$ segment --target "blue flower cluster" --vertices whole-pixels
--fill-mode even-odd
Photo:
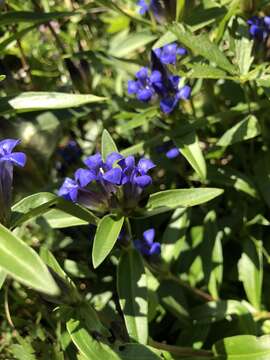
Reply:
[[[176,107],[181,99],[186,100],[190,97],[191,89],[188,85],[181,86],[180,77],[169,73],[165,66],[170,64],[175,66],[177,59],[177,55],[186,55],[186,50],[175,43],[170,43],[161,48],[155,49],[152,54],[156,60],[153,62],[151,71],[146,67],[141,68],[136,74],[136,80],[128,80],[128,94],[132,95],[136,95],[137,99],[142,102],[148,102],[160,98],[160,109],[166,114],[171,113]],[[155,66],[154,62],[159,63]]]
[[[141,158],[136,165],[134,156],[123,157],[120,153],[113,152],[107,156],[104,162],[100,153],[88,157],[84,162],[87,168],[81,168],[77,170],[74,175],[74,179],[66,178],[58,193],[61,196],[74,202],[77,202],[95,211],[104,212],[107,210],[119,207],[125,211],[130,210],[137,206],[143,190],[152,183],[152,178],[148,175],[149,170],[155,167],[152,161],[145,158]]]
[[[260,41],[264,41],[269,36],[270,32],[270,17],[266,16],[262,17],[255,16],[251,18],[247,20],[247,22],[249,26],[249,31],[252,37]]]
[[[13,170],[14,166],[23,167],[26,162],[26,155],[21,152],[13,152],[13,150],[20,142],[20,140],[12,139],[6,139],[1,141],[0,142],[0,222],[6,224],[9,219],[9,215],[11,206],[12,196]]]
[[[143,238],[138,240],[134,240],[134,244],[137,250],[141,252],[144,256],[159,255],[161,252],[161,248],[160,243],[156,242],[154,242],[155,236],[155,228],[151,228],[143,232]]]

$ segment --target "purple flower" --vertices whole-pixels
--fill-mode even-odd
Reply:
[[[163,113],[168,114],[172,112],[177,106],[181,99],[186,100],[190,97],[191,92],[191,88],[187,85],[180,86],[180,82],[181,78],[179,76],[171,74],[165,66],[167,64],[176,64],[177,59],[177,55],[183,55],[187,52],[185,49],[180,47],[175,42],[164,46],[153,51],[152,50],[151,63],[152,72],[146,67],[141,68],[136,74],[136,80],[128,80],[128,94],[132,95],[136,95],[137,99],[142,102],[148,102],[155,98],[160,98],[160,108]]]
[[[178,148],[174,146],[173,142],[171,140],[163,143],[163,144],[156,147],[156,151],[159,153],[165,153],[165,156],[169,159],[173,159],[179,156],[180,154],[180,152]]]
[[[145,0],[139,0],[137,3],[138,6],[140,7],[139,12],[140,15],[145,15],[145,13],[149,11],[149,7],[150,7],[146,2]]]
[[[151,228],[143,232],[143,238],[139,240],[134,240],[134,244],[137,250],[141,252],[143,255],[148,256],[155,255],[159,255],[161,251],[160,243],[156,242],[154,242],[155,234],[155,228]]]
[[[187,51],[183,48],[179,46],[175,43],[170,43],[172,44],[168,44],[161,48],[158,48],[154,50],[155,53],[158,57],[162,63],[166,65],[169,64],[175,65],[177,61],[177,55],[184,56],[182,55],[186,55]]]
[[[149,75],[149,69],[145,67],[142,67],[136,74],[136,80],[129,80],[128,83],[128,94],[132,94],[136,95],[137,99],[142,102],[149,102],[152,98],[154,91]]]
[[[26,155],[21,152],[13,152],[13,150],[20,142],[20,140],[10,139],[7,139],[0,141],[0,222],[6,224],[8,223],[10,212],[12,197],[13,168],[15,166],[24,167],[26,160]]]
[[[155,166],[151,160],[145,158],[141,158],[136,166],[134,156],[129,156],[125,158],[117,152],[113,152],[107,156],[104,162],[100,153],[88,157],[84,162],[88,169],[78,169],[74,175],[74,179],[66,178],[64,182],[59,190],[58,194],[68,200],[80,203],[94,210],[110,210],[115,207],[125,209],[131,209],[137,206],[144,188],[151,184],[152,180],[148,173]],[[122,192],[117,191],[121,186]],[[118,198],[120,194],[124,195]]]
[[[267,16],[263,17],[253,16],[253,17],[247,20],[247,24],[248,24],[250,28],[249,29],[250,35],[254,38],[260,41],[263,41],[269,36],[270,32],[270,17]]]

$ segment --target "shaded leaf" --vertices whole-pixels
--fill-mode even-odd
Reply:
[[[35,251],[2,225],[0,223],[0,265],[3,270],[20,282],[35,289],[36,290],[54,296],[59,293],[58,289],[46,266]]]
[[[92,260],[94,268],[96,268],[103,262],[110,252],[116,242],[122,228],[124,220],[124,217],[117,217],[113,215],[109,214],[101,219],[98,225],[94,240],[93,248],[92,253]]]
[[[147,282],[143,262],[139,253],[134,249],[130,249],[123,252],[118,266],[117,275],[117,286],[120,304],[124,315],[126,325],[130,338],[143,344],[146,344],[148,339],[148,324],[147,319],[148,313],[147,290]]]

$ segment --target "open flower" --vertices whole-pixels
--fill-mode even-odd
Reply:
[[[6,224],[8,223],[9,218],[12,199],[13,168],[14,166],[23,167],[26,161],[26,155],[21,152],[13,152],[13,150],[20,142],[20,140],[12,139],[7,139],[0,141],[0,222]]]
[[[191,91],[190,86],[182,84],[181,78],[179,76],[171,74],[165,65],[170,64],[176,65],[177,55],[183,55],[187,52],[185,49],[180,47],[175,43],[171,43],[166,45],[162,48],[155,49],[152,53],[151,60],[151,64],[152,72],[146,67],[141,68],[136,74],[136,80],[128,80],[128,94],[132,95],[136,95],[137,99],[142,102],[148,102],[155,99],[159,99],[161,111],[166,114],[171,113],[177,106],[180,100],[186,100],[190,97]]]
[[[66,199],[83,205],[93,210],[101,212],[105,212],[114,208],[120,208],[123,210],[131,210],[137,206],[139,202],[144,189],[152,183],[152,179],[148,172],[155,166],[151,160],[142,157],[137,164],[133,156],[129,156],[125,158],[117,152],[113,152],[107,156],[104,162],[100,153],[88,157],[83,163],[88,167],[85,169],[81,168],[76,171],[73,179],[67,177],[59,190],[58,194]]]
[[[161,251],[161,247],[159,242],[154,242],[155,236],[155,228],[151,228],[143,232],[143,236],[142,239],[136,240],[134,242],[136,249],[146,256],[159,255]]]
[[[163,64],[170,64],[175,65],[177,61],[177,57],[178,55],[181,56],[188,54],[187,53],[186,49],[179,46],[178,45],[177,43],[170,43],[161,48],[158,48],[154,50],[155,53]]]

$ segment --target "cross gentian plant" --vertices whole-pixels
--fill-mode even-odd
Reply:
[[[88,157],[84,162],[87,168],[81,168],[76,171],[74,175],[74,179],[66,178],[60,189],[58,194],[69,200],[83,205],[92,210],[102,213],[116,209],[120,209],[124,212],[129,212],[137,206],[140,200],[144,189],[150,185],[152,180],[148,173],[150,169],[156,167],[151,160],[145,158],[141,158],[136,165],[134,156],[123,157],[120,153],[112,152],[107,157],[104,162],[100,153]]]
[[[13,152],[13,150],[20,142],[20,140],[12,139],[7,139],[0,141],[0,222],[3,224],[8,224],[10,213],[12,198],[13,169],[14,166],[24,167],[26,160],[26,155],[21,152]]]
[[[186,49],[179,47],[175,42],[164,46],[163,48],[155,49],[152,53],[151,64],[152,69],[151,71],[146,67],[141,68],[136,74],[136,80],[128,80],[128,93],[136,95],[137,99],[142,102],[148,102],[156,99],[160,99],[160,107],[163,113],[168,114],[172,112],[177,106],[181,99],[186,100],[190,97],[191,89],[188,85],[181,85],[181,77],[171,74],[168,69],[164,65],[171,64],[175,65],[177,60],[177,55],[182,55],[186,54]]]

